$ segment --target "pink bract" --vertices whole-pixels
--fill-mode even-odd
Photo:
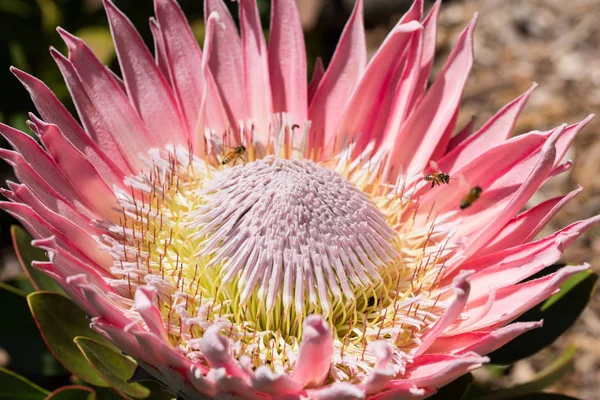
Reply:
[[[20,220],[51,258],[35,265],[52,277],[92,319],[92,326],[184,400],[230,396],[247,399],[402,399],[427,397],[449,382],[489,361],[485,355],[543,322],[511,323],[522,313],[555,293],[564,280],[589,266],[570,266],[538,279],[523,281],[557,261],[565,248],[600,218],[577,222],[548,237],[534,239],[547,222],[578,190],[521,211],[539,186],[571,166],[562,160],[574,137],[592,117],[577,124],[510,137],[514,124],[534,88],[512,101],[474,133],[472,123],[453,136],[462,92],[473,61],[473,38],[476,16],[461,34],[442,70],[427,89],[434,56],[439,0],[425,16],[422,0],[417,0],[367,63],[362,0],[358,0],[327,69],[318,60],[308,85],[303,33],[295,0],[272,0],[270,35],[266,44],[255,0],[238,0],[240,32],[222,0],[205,0],[206,37],[201,50],[176,0],[155,0],[156,18],[150,21],[155,44],[153,57],[129,20],[108,0],[105,5],[123,77],[109,71],[80,39],[59,28],[69,56],[51,50],[73,98],[80,124],[42,82],[20,70],[12,70],[29,92],[39,113],[27,123],[42,143],[4,124],[0,131],[15,150],[0,150],[0,156],[13,166],[20,183],[9,182],[1,207]],[[430,183],[425,175],[449,174],[448,182]],[[482,192],[460,206],[475,186]]]

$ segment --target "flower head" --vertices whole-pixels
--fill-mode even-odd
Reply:
[[[264,40],[254,0],[239,0],[240,32],[221,0],[205,0],[206,36],[202,52],[175,0],[155,0],[156,18],[150,21],[156,47],[153,58],[130,22],[109,0],[104,1],[121,67],[122,79],[106,69],[80,39],[59,28],[69,50],[68,57],[51,49],[73,98],[82,125],[75,120],[43,83],[22,71],[12,70],[30,93],[41,117],[32,114],[29,126],[38,136],[43,146],[24,133],[1,124],[0,131],[16,151],[0,150],[0,155],[13,166],[20,183],[10,183],[1,207],[18,218],[36,238],[34,244],[48,251],[50,262],[37,262],[92,318],[92,326],[182,398],[197,399],[229,394],[242,398],[420,398],[489,360],[484,356],[524,332],[542,323],[510,323],[522,313],[554,293],[565,279],[588,266],[567,267],[538,279],[523,281],[559,259],[564,247],[597,221],[598,217],[575,223],[544,239],[533,239],[554,213],[578,191],[520,212],[535,191],[546,181],[570,167],[561,161],[575,134],[589,121],[508,138],[531,90],[504,107],[475,133],[471,124],[452,137],[462,91],[472,63],[472,38],[476,17],[462,33],[443,69],[426,91],[433,59],[439,2],[423,17],[423,1],[417,0],[367,64],[361,2],[357,3],[327,71],[318,62],[311,83],[306,85],[306,58],[298,11],[294,0],[273,0],[269,44]]]

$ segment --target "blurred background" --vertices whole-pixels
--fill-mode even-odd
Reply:
[[[456,38],[475,12],[481,12],[475,35],[475,63],[465,91],[457,127],[462,127],[475,115],[477,128],[505,104],[527,90],[534,81],[539,83],[514,131],[514,135],[533,130],[546,130],[562,123],[574,123],[600,110],[600,0],[445,0],[441,10],[434,75],[440,69]],[[103,62],[119,72],[101,0],[0,0],[0,121],[28,132],[25,123],[28,112],[35,110],[26,92],[7,69],[13,65],[42,79],[72,111],[72,105],[61,77],[48,52],[49,45],[66,52],[55,28],[60,26],[84,39]],[[588,400],[597,399],[600,392],[600,299],[597,293],[588,308],[574,327],[555,344],[532,358],[520,361],[499,377],[494,375],[491,386],[501,386],[527,381],[558,355],[568,344],[575,344],[579,352],[572,372],[550,390]],[[576,138],[568,156],[575,163],[571,170],[547,183],[532,200],[532,204],[566,193],[581,185],[586,188],[557,215],[543,233],[548,234],[571,223],[600,213],[600,118],[595,120]],[[342,30],[355,0],[299,0],[308,51],[309,74],[318,55],[328,64]],[[370,55],[374,52],[411,2],[406,0],[365,0],[365,22]],[[566,251],[563,261],[571,265],[589,261],[596,272],[600,272],[600,229],[595,227]],[[0,280],[6,280],[19,273],[19,266],[12,251],[9,227],[15,222],[5,213],[0,213]],[[149,46],[153,48],[148,21],[153,12],[151,0],[113,0],[131,18]],[[204,39],[202,0],[179,0],[199,41]],[[264,27],[268,27],[269,0],[258,0]],[[0,160],[0,184],[13,177],[11,168]],[[479,379],[492,379],[491,372],[481,371]],[[0,348],[0,367],[5,362]],[[235,5],[227,0],[235,15]]]

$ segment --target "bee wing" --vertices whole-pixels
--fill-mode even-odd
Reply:
[[[430,161],[429,163],[431,167],[432,168],[437,172],[440,173],[442,172],[438,165],[435,161],[431,160]]]

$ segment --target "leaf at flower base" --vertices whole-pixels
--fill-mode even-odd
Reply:
[[[480,397],[481,400],[499,400],[521,398],[525,398],[529,399],[532,394],[539,392],[553,384],[572,370],[572,363],[577,350],[574,346],[569,346],[555,361],[535,376],[531,381],[504,389],[497,390]]]
[[[11,371],[1,368],[0,369],[0,399],[14,399],[41,400],[45,399],[49,392],[23,377]]]
[[[43,272],[37,269],[32,266],[32,261],[44,261],[48,260],[45,251],[31,245],[32,237],[22,228],[13,224],[11,227],[11,234],[14,248],[18,259],[25,273],[29,278],[35,289],[60,293],[65,293],[57,283],[51,278]]]
[[[82,380],[93,385],[104,387],[109,386],[95,371],[88,363],[86,359],[77,346],[73,343],[73,339],[78,336],[85,336],[109,345],[108,341],[98,333],[91,329],[85,313],[69,299],[60,294],[48,292],[36,292],[27,296],[29,307],[43,338],[51,352],[62,365]]]
[[[6,367],[17,373],[32,377],[54,377],[68,373],[56,361],[45,345],[43,340],[29,311],[24,292],[10,285],[0,282],[0,321],[4,321],[0,326],[0,344],[8,354],[9,362]]]
[[[45,400],[96,400],[96,395],[94,389],[85,386],[73,385],[68,386],[64,386],[56,390],[46,397]]]
[[[473,382],[473,376],[470,372],[456,379],[455,380],[439,389],[437,393],[428,398],[434,400],[440,400],[451,399],[460,400],[464,399],[470,388]]]
[[[9,285],[18,289],[26,294],[33,293],[36,289],[31,282],[27,275],[21,274],[15,278],[4,282]]]
[[[511,364],[520,359],[530,356],[552,343],[570,327],[577,319],[588,303],[597,281],[598,277],[593,271],[585,270],[571,277],[561,286],[561,291],[542,303],[523,314],[517,321],[538,321],[544,319],[543,327],[529,331],[518,337],[501,348],[488,355],[492,363],[499,364]]]
[[[129,358],[114,350],[92,339],[84,337],[77,337],[74,341],[81,350],[89,362],[97,372],[101,376],[117,391],[130,397],[137,399],[169,399],[173,397],[166,393],[156,390],[151,391],[140,383],[128,383],[128,379],[133,375],[138,365]]]

